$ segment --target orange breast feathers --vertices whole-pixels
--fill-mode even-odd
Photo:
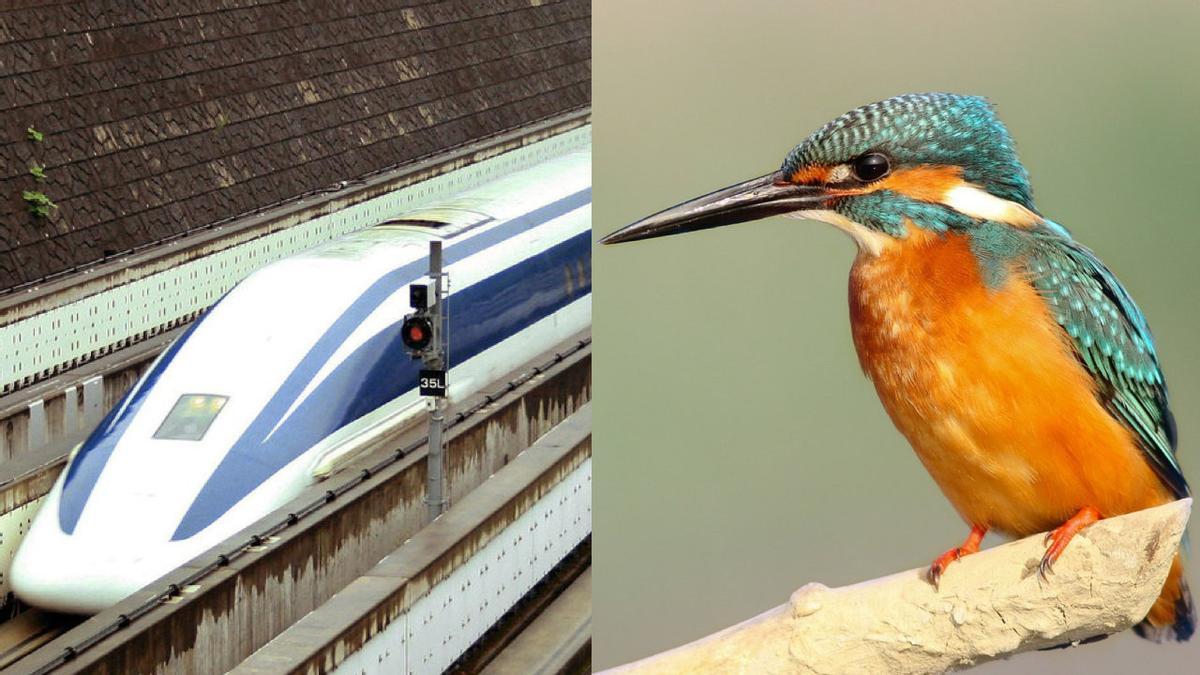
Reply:
[[[1051,316],[1037,292],[1015,268],[1000,289],[987,289],[965,235],[935,235],[910,226],[909,236],[875,256],[860,254],[852,270],[849,295],[852,330],[860,361],[891,418],[965,521],[1020,536],[1054,528],[1085,506],[1094,506],[1106,517],[1172,501],[1171,496],[1148,465],[1130,432],[1106,412],[1095,395],[1095,383],[1074,355],[1068,337]]]

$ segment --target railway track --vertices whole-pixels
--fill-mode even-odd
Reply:
[[[31,608],[18,614],[0,625],[0,670],[6,669],[37,649],[62,634],[82,621],[82,617],[51,613]]]

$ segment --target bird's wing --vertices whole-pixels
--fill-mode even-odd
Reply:
[[[1178,498],[1186,497],[1190,492],[1174,453],[1177,443],[1175,422],[1169,407],[1166,383],[1158,361],[1152,337],[1143,314],[1117,279],[1089,249],[1055,231],[1037,235],[1027,261],[1027,271],[1033,284],[1046,299],[1057,321],[1071,338],[1077,356],[1096,382],[1099,398],[1112,415],[1134,432],[1153,469]]]

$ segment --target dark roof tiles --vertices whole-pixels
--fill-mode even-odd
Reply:
[[[52,3],[29,1],[0,14],[0,243],[0,289],[19,285],[199,226],[590,104],[590,1],[566,0],[538,5],[525,1],[408,3],[368,0],[331,3],[320,0],[225,0],[217,10],[207,0],[155,1],[138,8],[111,2]],[[48,220],[29,216],[22,191],[43,190],[59,207]],[[45,165],[49,180],[38,184],[28,170],[32,164]],[[26,138],[28,125],[46,135],[40,144]]]

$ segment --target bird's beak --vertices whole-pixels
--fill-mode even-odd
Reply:
[[[603,238],[600,243],[612,244],[683,233],[749,221],[802,210],[819,209],[830,196],[824,188],[820,187],[792,184],[779,171],[734,185],[682,203],[633,223]]]

